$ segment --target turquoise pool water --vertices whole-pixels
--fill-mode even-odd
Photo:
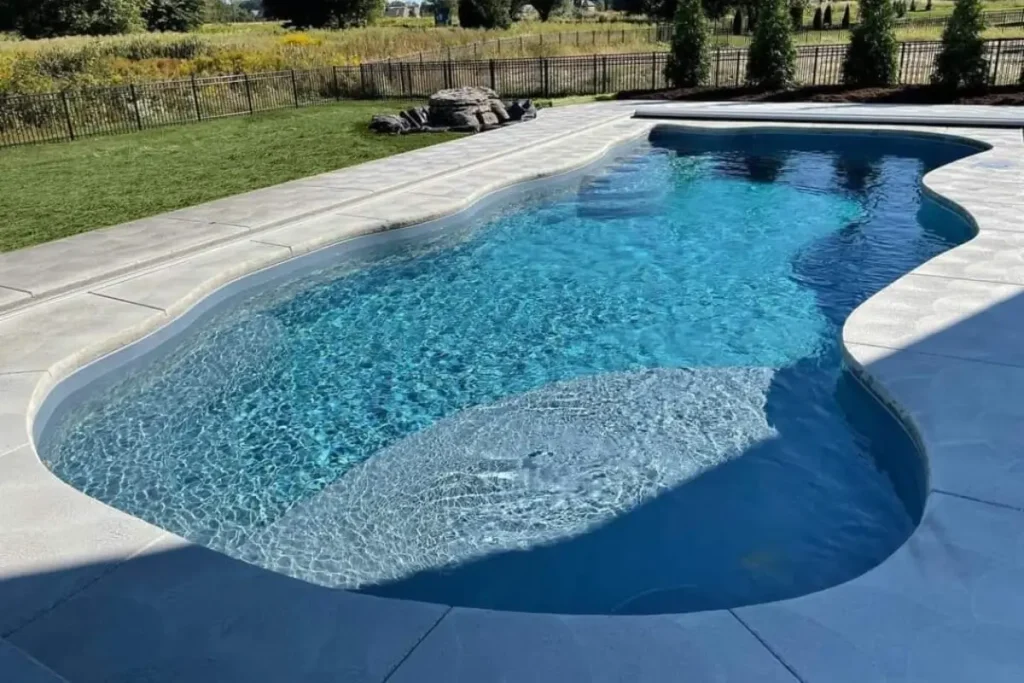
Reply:
[[[789,597],[846,581],[880,562],[909,536],[923,505],[923,470],[908,436],[843,370],[839,340],[842,321],[860,302],[916,265],[969,236],[967,223],[920,192],[924,172],[976,151],[954,143],[913,137],[761,133],[699,134],[656,131],[649,140],[622,149],[601,167],[500,200],[482,216],[337,257],[330,265],[241,294],[208,314],[147,362],[78,396],[41,435],[40,455],[59,476],[90,495],[204,545],[298,578],[382,595],[497,609],[574,613],[676,612],[733,606]]]

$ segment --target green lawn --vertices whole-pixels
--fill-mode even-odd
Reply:
[[[366,129],[371,114],[411,106],[403,102],[353,102],[299,110],[290,110],[154,130],[127,135],[80,140],[76,142],[0,149],[0,251],[7,251],[351,165],[453,139],[455,134],[377,136]]]

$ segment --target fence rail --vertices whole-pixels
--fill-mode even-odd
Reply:
[[[656,44],[670,42],[674,28],[672,24],[659,24],[630,28],[600,28],[592,30],[529,34],[475,42],[435,50],[412,53],[383,61],[447,61],[478,60],[485,57],[500,57],[516,50],[520,55],[528,49],[549,46],[597,47],[638,43]],[[982,13],[989,27],[1002,27],[1024,24],[1024,8],[986,11]],[[823,37],[844,30],[841,20],[842,12],[837,5],[832,23],[819,29],[813,28],[813,11],[804,12],[802,26],[796,30],[802,33],[821,33]],[[896,20],[898,29],[946,25],[949,16],[935,17],[915,16],[911,14]],[[725,16],[711,23],[711,32],[717,37],[725,38],[726,42],[734,35],[733,16]],[[741,35],[749,35],[749,26],[744,19]]]
[[[0,147],[24,144],[73,140],[88,136],[136,131],[165,125],[252,114],[275,109],[296,108],[346,99],[424,98],[443,88],[476,85],[490,86],[505,97],[553,97],[667,88],[664,72],[667,52],[459,61],[373,63],[355,67],[327,67],[313,70],[244,74],[0,98]],[[796,81],[802,85],[839,85],[846,45],[816,45],[797,48]],[[984,43],[991,85],[1014,84],[1024,77],[1024,39],[999,39]],[[907,42],[900,45],[898,80],[899,84],[928,84],[941,42]],[[720,48],[712,52],[712,69],[705,85],[723,88],[743,85],[749,52],[741,48]]]

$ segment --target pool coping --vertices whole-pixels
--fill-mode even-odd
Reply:
[[[1024,147],[1019,130],[931,127],[838,122],[697,121],[690,105],[655,105],[661,120],[632,118],[635,103],[606,103],[544,111],[538,121],[61,241],[0,256],[0,362],[0,634],[55,671],[86,671],[99,678],[162,660],[141,648],[119,661],[103,647],[126,638],[128,607],[210,589],[180,583],[170,570],[157,597],[132,592],[164,567],[182,565],[197,574],[271,582],[284,598],[335,602],[359,616],[363,650],[381,651],[380,663],[346,647],[332,665],[355,680],[573,680],[655,680],[683,665],[717,680],[956,680],[965,661],[993,681],[1024,673],[1024,655],[1000,644],[1024,642],[1024,610],[1013,609],[1024,597],[1014,582],[1024,576],[1024,480],[1012,427],[1022,415],[1007,399],[1024,393],[1024,358],[1013,349],[1016,331],[1004,309],[1024,293],[1024,226],[1015,229],[1024,201]],[[715,612],[651,617],[576,617],[488,612],[337,593],[304,598],[312,589],[202,549],[85,496],[59,481],[37,460],[30,423],[50,389],[80,368],[175,320],[218,288],[247,275],[350,238],[453,214],[505,186],[586,166],[620,143],[643,135],[659,124],[701,129],[839,129],[896,131],[968,139],[991,148],[935,170],[923,180],[927,190],[973,219],[978,236],[913,270],[860,306],[844,324],[843,343],[849,363],[914,432],[930,462],[931,488],[924,519],[907,543],[885,562],[851,582],[793,600]],[[255,655],[235,649],[225,655],[223,680],[275,680],[271,669],[247,670],[236,659]],[[209,633],[173,652],[176,662],[214,652]],[[719,105],[731,116],[780,115],[780,105]],[[196,614],[173,617],[195,627],[224,617],[195,606]],[[58,259],[70,249],[87,255],[80,274]],[[904,107],[888,112],[927,121],[932,107]],[[170,239],[147,251],[147,230],[167,229]],[[266,222],[253,208],[283,204],[283,213]],[[240,643],[256,643],[249,623],[235,627]],[[24,581],[31,573],[60,576],[40,587]],[[60,287],[30,278],[60,269]],[[404,179],[425,165],[432,171],[411,182]],[[9,279],[16,258],[26,280]],[[220,609],[238,613],[240,604],[227,599]],[[999,108],[973,108],[972,117]],[[700,104],[704,119],[715,105]],[[148,647],[166,649],[168,637]]]

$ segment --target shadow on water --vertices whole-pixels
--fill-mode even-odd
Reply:
[[[70,681],[216,681],[220,683],[267,683],[334,680],[356,683],[379,683],[400,667],[413,648],[434,647],[438,670],[461,671],[473,654],[475,681],[565,681],[565,669],[588,671],[596,648],[607,648],[611,641],[595,629],[609,620],[553,617],[527,622],[539,639],[558,643],[557,659],[535,657],[521,643],[539,644],[509,627],[504,614],[473,624],[481,632],[482,652],[467,652],[430,641],[428,633],[448,613],[444,606],[405,601],[387,601],[294,579],[198,546],[151,549],[126,559],[0,575],[0,636]],[[779,495],[771,489],[781,438],[752,446],[744,456],[651,501],[587,535],[624,542],[621,551],[574,559],[573,567],[591,570],[598,561],[634,571],[650,571],[649,547],[628,535],[640,529],[645,541],[679,543],[678,529],[670,515],[687,509],[705,520],[720,512],[731,516],[720,521],[773,534],[768,514],[756,514],[758,504],[776,504]],[[952,325],[866,367],[869,373],[883,375],[915,362],[909,356],[950,345],[1020,347],[1021,338],[1006,323],[1024,319],[1024,296],[1016,296]],[[604,680],[671,680],[671,674],[635,678],[649,657],[678,667],[680,650],[693,641],[671,620],[615,619],[615,652]],[[451,577],[422,575],[408,578],[407,583],[436,581],[458,598],[456,578],[472,579],[487,569],[509,571],[562,559],[569,550],[594,548],[595,544],[583,536],[553,547],[492,557],[452,569]],[[932,517],[924,522],[942,539],[942,557],[946,568],[978,566],[978,548]],[[645,593],[623,607],[635,612],[652,611],[667,604],[700,604],[691,586],[681,586],[678,593]],[[741,557],[732,531],[716,535],[694,523],[689,527],[721,561]],[[839,385],[840,400],[854,411],[872,407],[879,419],[891,426],[893,422],[849,377]],[[59,530],[43,529],[39,539],[57,544]],[[742,499],[732,506],[723,505],[722,490]],[[867,426],[884,454],[886,430],[875,433]],[[509,657],[516,658],[519,677],[508,677]],[[12,680],[0,657],[0,681]],[[379,593],[398,592],[398,583],[377,588]],[[996,466],[1001,474],[1008,463],[987,463]],[[780,380],[772,392],[787,390]],[[660,627],[671,634],[654,638]],[[997,407],[979,404],[980,413]],[[995,342],[997,331],[1010,337]],[[564,589],[577,590],[568,580]]]
[[[564,613],[662,613],[707,610],[784,599],[839,584],[864,573],[897,548],[919,522],[926,494],[926,470],[912,440],[890,413],[844,368],[838,339],[844,320],[860,303],[923,261],[970,237],[968,222],[925,195],[916,217],[898,219],[907,197],[889,195],[879,200],[873,190],[907,169],[887,169],[884,160],[894,152],[911,155],[921,141],[904,140],[893,149],[870,144],[841,156],[824,176],[788,179],[813,189],[845,192],[872,203],[869,215],[816,242],[794,257],[792,277],[815,293],[819,309],[834,331],[835,344],[776,372],[767,393],[765,415],[778,436],[755,444],[738,456],[584,534],[542,546],[497,553],[452,566],[433,569],[362,589],[369,594],[491,609]],[[728,159],[717,169],[718,173],[769,184],[784,178],[794,139],[789,135],[763,141],[751,151]],[[923,160],[908,191],[918,192],[919,177],[929,170],[978,150],[957,145],[932,147],[940,151]],[[737,148],[734,136],[688,137],[679,154]],[[877,473],[887,477],[897,500],[859,499]],[[802,151],[835,150],[823,137],[807,136]],[[834,495],[835,510],[821,510],[806,502]],[[851,460],[851,447],[862,455]],[[863,457],[873,462],[863,470]]]
[[[446,614],[446,607],[406,601],[386,601],[293,579],[196,545],[142,551],[128,559],[0,575],[0,635],[69,680],[137,680],[254,682],[340,680],[367,683],[388,679]],[[805,577],[786,555],[801,539],[784,538],[789,516],[816,512],[784,505],[803,493],[787,485],[787,449],[807,439],[806,407],[823,398],[809,389],[833,359],[805,359],[776,373],[768,393],[767,410],[778,437],[752,445],[742,455],[578,537],[530,550],[504,553],[366,589],[367,593],[408,597],[421,593],[456,604],[527,607],[542,586],[551,610],[621,581],[618,604],[593,605],[596,611],[638,613],[709,609],[743,597],[723,595],[709,601],[699,588],[729,573],[741,583],[769,577],[763,601],[806,592],[821,577]],[[848,416],[856,416],[857,433],[906,506],[908,525],[917,521],[924,495],[921,465],[900,426],[848,373],[840,374],[830,393]],[[1005,322],[1024,318],[1024,297],[1017,296],[954,324],[867,367],[868,374],[901,367],[913,353],[950,345],[975,346],[1020,344]],[[638,634],[648,648],[618,649],[607,680],[633,678],[641,657],[676,660],[680,645],[676,630],[668,640],[672,657],[665,654],[665,640],[651,639],[647,620],[621,620],[622,634]],[[584,626],[606,620],[557,620],[557,630],[579,641],[559,652],[563,664],[608,641],[588,638]],[[976,561],[974,548],[949,539],[942,549],[949,566],[967,566]],[[513,645],[514,654],[533,675],[519,680],[565,680]],[[486,659],[491,675],[475,680],[508,680],[502,670],[510,653],[495,648]],[[862,234],[852,225],[835,238],[844,249],[855,248]],[[465,655],[453,649],[437,655],[440,664],[462,665]],[[41,540],[55,544],[61,531],[47,528],[40,531]],[[820,302],[830,319],[843,313],[825,297]],[[816,478],[829,475],[827,457],[816,462]],[[505,638],[499,618],[486,627]],[[847,579],[870,567],[849,567]],[[996,330],[1010,338],[993,342]],[[0,660],[0,681],[7,675]]]

